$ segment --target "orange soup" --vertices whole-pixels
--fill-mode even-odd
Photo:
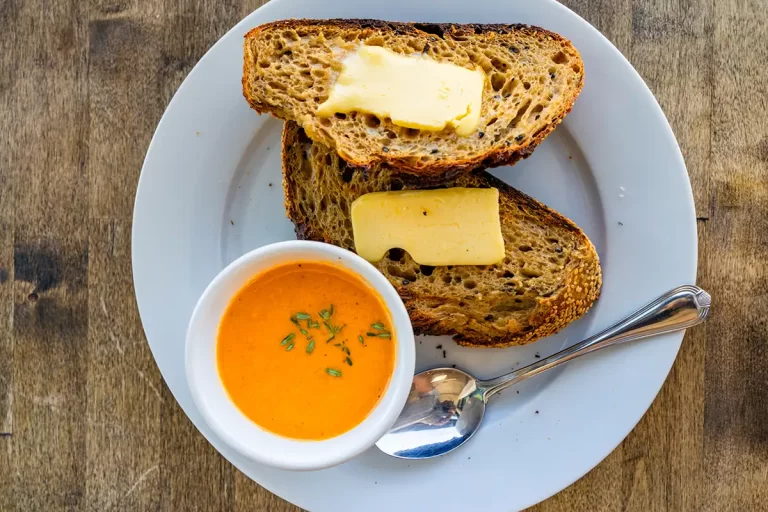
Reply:
[[[272,268],[258,275],[235,295],[221,320],[217,344],[217,363],[220,377],[232,401],[246,416],[263,428],[284,437],[309,440],[323,440],[340,435],[361,423],[373,409],[385,391],[394,369],[396,346],[391,318],[379,294],[359,277],[338,266],[321,263],[291,263]]]

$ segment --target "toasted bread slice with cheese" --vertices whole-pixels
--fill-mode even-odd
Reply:
[[[598,256],[590,240],[573,222],[483,171],[457,174],[449,185],[465,187],[494,187],[499,190],[501,223],[506,255],[502,263],[486,266],[458,266],[430,267],[417,265],[404,250],[394,249],[375,265],[397,289],[405,304],[417,334],[450,335],[460,344],[481,347],[498,347],[527,344],[554,333],[584,314],[598,297],[601,285],[601,270]],[[295,122],[287,122],[283,132],[283,182],[287,215],[293,221],[298,238],[326,242],[354,251],[355,247],[349,205],[362,194],[379,191],[424,188],[424,179],[377,166],[369,169],[351,167],[326,145],[312,141]]]
[[[312,139],[334,149],[351,165],[367,167],[381,163],[402,171],[427,176],[436,176],[448,172],[511,164],[530,155],[535,147],[558,125],[570,110],[583,85],[584,71],[580,55],[569,41],[556,34],[537,27],[521,25],[473,25],[400,23],[369,20],[286,20],[258,26],[245,36],[244,49],[243,93],[250,105],[260,113],[269,113],[282,119],[296,121]],[[483,71],[485,77],[480,120],[475,132],[461,137],[450,127],[437,132],[395,126],[390,119],[357,112],[331,117],[317,117],[317,107],[328,98],[345,58],[362,45],[381,46],[399,54],[424,54],[437,61]]]

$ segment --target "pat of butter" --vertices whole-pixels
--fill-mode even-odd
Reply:
[[[484,74],[479,70],[471,70],[449,63],[440,63],[424,55],[407,57],[377,46],[363,46],[343,60],[341,72],[332,88],[328,99],[318,107],[317,116],[329,117],[337,113],[346,114],[353,111],[369,113],[382,118],[389,117],[395,125],[430,131],[440,131],[448,125],[455,128],[457,134],[463,136],[471,134],[479,123],[484,82]]]
[[[494,188],[449,188],[433,190],[378,192],[363,195],[352,203],[351,212],[355,247],[358,254],[368,261],[375,262],[381,260],[389,249],[398,248],[406,250],[417,263],[430,266],[453,265],[477,265],[496,264],[504,258],[505,252],[499,217],[498,190]]]

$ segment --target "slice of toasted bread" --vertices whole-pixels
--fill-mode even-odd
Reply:
[[[486,266],[427,267],[416,264],[405,251],[394,249],[382,260],[375,265],[397,289],[406,306],[417,334],[452,335],[459,344],[482,347],[497,347],[526,344],[554,333],[586,312],[600,294],[601,272],[598,256],[590,240],[573,222],[483,171],[458,174],[451,185],[466,187],[497,187],[500,193],[500,213],[506,256],[501,264]],[[388,169],[379,167],[368,169],[349,166],[325,145],[311,141],[296,123],[287,122],[283,134],[283,182],[287,215],[294,222],[298,238],[326,242],[354,251],[354,241],[349,211],[351,203],[362,194],[376,191],[423,188],[425,180],[409,175],[399,175]]]
[[[258,26],[245,36],[244,51],[243,93],[251,106],[260,113],[269,113],[283,119],[297,121],[311,138],[334,149],[348,162],[358,167],[385,163],[401,171],[422,175],[439,175],[449,170],[455,171],[510,164],[530,155],[535,147],[556,127],[571,108],[583,85],[583,65],[579,54],[570,42],[558,35],[540,28],[522,25],[475,25],[399,23],[370,20],[287,20]],[[346,56],[361,45],[377,45],[401,54],[423,53],[438,61],[483,70],[487,78],[484,88],[480,122],[474,133],[464,138],[449,128],[436,132],[404,128],[369,114],[352,113],[325,118],[315,116],[318,106],[327,99]]]

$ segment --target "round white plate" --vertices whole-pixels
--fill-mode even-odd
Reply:
[[[695,281],[697,243],[692,193],[680,151],[663,113],[640,77],[610,42],[577,15],[554,1],[441,0],[439,7],[411,0],[364,2],[353,0],[274,0],[239,23],[204,56],[179,89],[160,122],[145,159],[136,198],[133,229],[133,266],[137,301],[149,344],[166,382],[185,412],[208,440],[237,467],[266,488],[300,506],[315,511],[370,510],[425,511],[439,503],[440,510],[513,510],[527,507],[558,492],[594,467],[630,432],[660,389],[680,346],[682,334],[663,336],[595,354],[511,389],[492,402],[482,430],[466,446],[440,459],[418,462],[392,459],[373,449],[343,465],[323,471],[296,473],[270,469],[237,456],[206,427],[192,401],[184,374],[184,335],[193,307],[210,280],[233,259],[262,244],[294,238],[293,229],[284,214],[280,172],[280,122],[250,110],[241,94],[242,37],[249,29],[264,22],[291,17],[332,17],[468,23],[531,23],[557,32],[572,40],[585,61],[585,88],[564,123],[525,161],[511,168],[498,168],[493,173],[576,221],[594,241],[602,260],[604,276],[602,296],[590,313],[557,335],[528,346],[504,349],[462,349],[446,338],[421,338],[417,343],[417,370],[452,363],[485,378],[530,363],[609,325],[670,288]]]

